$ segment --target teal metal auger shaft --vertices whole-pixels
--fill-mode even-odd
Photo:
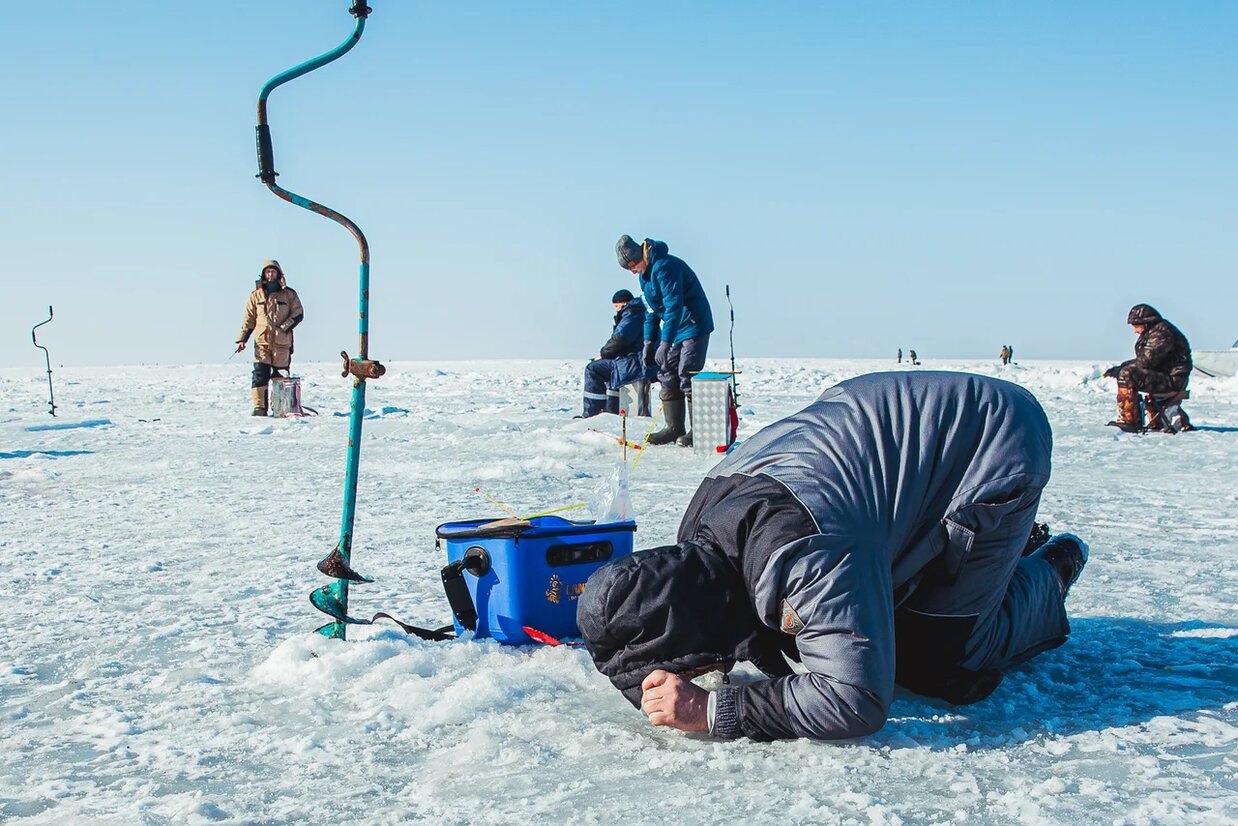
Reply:
[[[349,12],[357,19],[351,36],[334,49],[271,78],[262,88],[257,104],[258,124],[256,130],[259,170],[258,177],[274,194],[291,203],[331,219],[345,227],[357,241],[360,253],[359,290],[359,355],[352,359],[342,350],[343,376],[353,376],[348,448],[341,524],[338,545],[316,565],[320,571],[335,581],[311,592],[310,601],[319,610],[329,615],[333,620],[317,629],[319,634],[344,640],[347,624],[369,624],[368,620],[360,620],[347,616],[349,583],[373,581],[352,570],[351,558],[362,428],[365,407],[366,379],[377,379],[386,372],[381,363],[369,359],[368,321],[369,311],[369,247],[364,235],[356,224],[340,213],[277,185],[272,138],[267,118],[267,99],[275,88],[331,62],[345,54],[359,41],[371,10],[363,0],[354,0]]]

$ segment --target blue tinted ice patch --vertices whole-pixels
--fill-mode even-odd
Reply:
[[[26,432],[36,432],[92,428],[109,426],[113,423],[107,419],[98,419],[94,420],[87,420],[79,422],[72,422],[58,423],[43,425],[36,425],[25,428]]]
[[[367,407],[363,412],[363,418],[369,420],[379,419],[383,416],[399,413],[408,414],[408,410],[401,408],[388,406],[382,408],[379,413]],[[331,414],[335,417],[350,417],[352,412],[336,411]]]
[[[52,450],[48,451],[44,450],[19,450],[10,452],[0,452],[0,460],[7,459],[24,458],[28,458],[35,455],[44,455],[54,457],[59,457],[92,454],[94,451],[84,450],[66,450],[62,451]]]

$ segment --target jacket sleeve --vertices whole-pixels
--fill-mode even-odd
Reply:
[[[630,349],[627,342],[616,331],[599,350],[599,356],[604,359],[614,359],[623,355]]]
[[[659,318],[652,313],[647,313],[644,328],[644,341],[656,343],[659,339],[660,335],[661,324]]]
[[[724,687],[717,698],[713,735],[725,738],[745,736],[758,740],[793,738],[840,739],[869,735],[884,725],[893,696],[895,672],[893,610],[890,569],[882,549],[850,547],[838,537],[815,536],[804,539],[776,564],[780,571],[766,571],[758,588],[758,604],[781,593],[782,626],[799,629],[795,637],[802,663],[808,673],[745,685]]]
[[[294,290],[289,289],[289,319],[283,324],[285,331],[290,332],[303,320],[303,307],[298,295]]]
[[[1168,373],[1178,360],[1178,349],[1177,342],[1172,329],[1166,323],[1158,323],[1150,329],[1138,350],[1136,360],[1140,367],[1150,370]]]
[[[660,318],[653,310],[646,299],[642,295],[642,301],[645,305],[645,318],[643,324],[643,340],[656,342],[658,338],[661,323]]]
[[[641,348],[644,320],[637,317],[636,313],[629,311],[625,311],[616,325],[612,335],[600,350],[600,357],[610,359],[619,358]]]
[[[662,326],[660,340],[673,344],[685,311],[685,300],[682,268],[678,262],[673,260],[660,261],[653,276],[658,280],[663,305]]]
[[[243,343],[247,341],[255,328],[257,317],[257,310],[256,291],[248,297],[244,311],[242,324],[236,339],[237,343]]]

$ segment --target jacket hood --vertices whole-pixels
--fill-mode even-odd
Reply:
[[[619,311],[614,314],[614,323],[617,325],[626,315],[637,316],[640,320],[642,325],[646,310],[642,298],[638,296],[627,302]]]
[[[1163,320],[1163,318],[1156,309],[1149,305],[1145,304],[1137,304],[1128,312],[1127,322],[1130,326],[1136,324],[1149,326]]]
[[[669,254],[669,247],[665,242],[651,239],[645,239],[645,244],[648,249],[648,259],[651,263],[655,260],[664,257]]]
[[[740,575],[719,555],[690,542],[636,552],[606,565],[591,574],[578,605],[577,620],[586,646],[597,668],[639,709],[642,680],[657,668],[677,673],[700,667],[735,660],[753,660],[764,670],[769,661],[771,637],[779,634],[759,623]],[[791,673],[779,654],[778,661]]]
[[[263,274],[268,267],[274,267],[279,273],[279,277],[277,283],[280,290],[286,287],[286,280],[285,275],[278,261],[274,259],[270,259],[263,262],[256,283],[256,287],[261,287],[266,283],[264,279]],[[267,290],[269,292],[274,290]]]

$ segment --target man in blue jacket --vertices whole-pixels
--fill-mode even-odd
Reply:
[[[642,294],[648,309],[644,331],[644,356],[647,367],[657,366],[665,426],[648,438],[649,443],[657,445],[679,440],[682,446],[692,446],[691,435],[685,426],[691,403],[691,375],[704,367],[710,334],[714,329],[710,304],[695,273],[684,261],[670,254],[666,242],[647,239],[640,245],[625,233],[616,243],[616,253],[620,266],[638,276]]]
[[[612,336],[602,345],[597,357],[587,364],[584,371],[583,412],[581,418],[588,418],[606,412],[617,414],[619,410],[619,389],[625,384],[645,377],[646,372],[643,360],[643,334],[646,312],[642,301],[626,289],[620,289],[611,297],[615,312]]]
[[[902,372],[867,375],[838,384],[802,411],[762,429],[711,470],[693,498],[680,525],[677,545],[639,552],[602,567],[591,576],[579,601],[578,622],[594,663],[653,723],[721,737],[841,739],[872,734],[886,722],[895,684],[961,705],[983,699],[999,685],[1004,671],[1064,642],[1070,630],[1063,601],[1087,560],[1087,545],[1071,534],[1032,536],[1037,506],[1050,474],[1052,436],[1044,412],[1029,391],[1006,381],[960,373]],[[689,680],[703,669],[726,667],[748,659],[772,679],[706,691]],[[786,657],[801,661],[798,673]]]

